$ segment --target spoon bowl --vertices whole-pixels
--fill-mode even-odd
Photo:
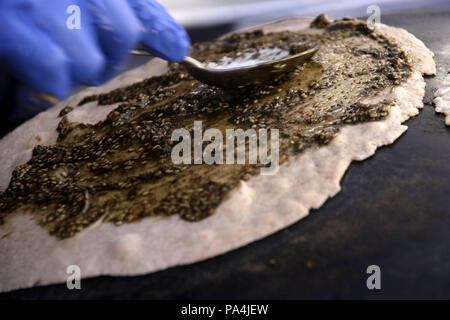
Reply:
[[[316,45],[302,52],[278,59],[253,64],[240,67],[230,68],[214,68],[208,67],[194,58],[187,56],[180,63],[194,78],[201,82],[206,84],[223,88],[231,88],[255,84],[261,84],[281,74],[291,71],[301,64],[309,60],[318,50],[320,46]],[[134,50],[130,53],[137,55],[154,56],[150,53],[143,50]]]

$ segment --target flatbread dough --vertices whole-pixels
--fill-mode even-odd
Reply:
[[[435,74],[434,54],[426,48],[423,43],[405,30],[380,24],[377,29],[387,37],[395,39],[412,57],[413,70],[409,79],[395,88],[383,91],[368,104],[392,98],[397,104],[385,120],[345,126],[328,146],[306,151],[296,158],[282,164],[278,173],[273,176],[256,176],[245,182],[232,192],[230,197],[220,205],[213,216],[195,223],[187,223],[176,216],[151,218],[117,227],[111,224],[98,222],[69,239],[59,240],[37,225],[30,214],[13,214],[0,229],[0,292],[37,285],[65,282],[68,276],[66,272],[69,265],[79,265],[83,278],[101,275],[135,275],[153,272],[177,265],[192,263],[221,254],[267,236],[296,222],[306,216],[311,208],[317,209],[329,198],[337,194],[340,189],[339,182],[352,160],[363,160],[374,154],[377,147],[393,143],[407,128],[401,123],[418,114],[424,94],[425,83],[421,74]],[[101,87],[87,89],[26,122],[0,141],[0,188],[6,189],[14,167],[29,161],[34,146],[55,144],[57,136],[58,113],[67,105],[75,105],[84,97],[122,87],[149,77],[164,73],[167,66],[162,60],[156,59],[143,66],[123,74]],[[68,113],[69,120],[93,123],[103,119],[115,106],[98,106],[93,101]],[[284,20],[261,27],[266,33],[287,30],[296,31],[308,29],[311,19],[298,19]]]
[[[433,101],[434,105],[435,103],[435,108],[436,112],[443,113],[445,116],[445,124],[450,127],[450,71],[449,69],[449,73],[441,84],[439,89],[435,92],[435,97],[436,97]]]

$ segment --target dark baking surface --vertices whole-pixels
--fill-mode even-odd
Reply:
[[[64,284],[20,290],[0,295],[2,299],[144,298],[157,299],[242,299],[354,298],[450,298],[450,129],[445,128],[443,116],[436,114],[431,103],[434,92],[450,68],[450,9],[431,9],[382,15],[382,23],[404,28],[418,37],[436,54],[437,76],[426,78],[427,84],[424,108],[417,117],[406,122],[409,130],[391,146],[380,148],[373,157],[362,162],[353,162],[341,182],[342,191],[318,210],[314,210],[305,219],[271,236],[221,256],[191,265],[178,267],[148,275],[131,277],[109,277],[105,276],[82,280],[82,290],[69,291]],[[381,267],[381,290],[368,290],[366,286],[366,268],[373,263]]]

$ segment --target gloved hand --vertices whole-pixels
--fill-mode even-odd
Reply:
[[[179,25],[174,20],[160,4],[152,0],[0,0],[0,66],[20,82],[19,97],[20,103],[28,106],[33,105],[37,112],[50,105],[32,97],[35,92],[51,95],[59,99],[67,97],[73,87],[79,84],[98,85],[112,78],[126,61],[129,51],[139,42],[143,44],[155,55],[171,61],[181,61],[188,52],[190,42],[185,30]],[[68,29],[66,22],[72,12],[66,10],[72,5],[80,6],[81,29]],[[16,115],[20,115],[20,110],[14,110]]]

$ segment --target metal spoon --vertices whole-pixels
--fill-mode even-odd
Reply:
[[[202,63],[191,57],[187,56],[180,63],[194,78],[203,83],[224,88],[229,88],[243,86],[251,84],[260,84],[282,73],[289,72],[312,57],[319,48],[319,44],[302,52],[279,59],[263,62],[241,67],[231,68],[211,68],[207,67]],[[144,50],[132,50],[131,53],[135,55],[154,56],[154,55]]]

